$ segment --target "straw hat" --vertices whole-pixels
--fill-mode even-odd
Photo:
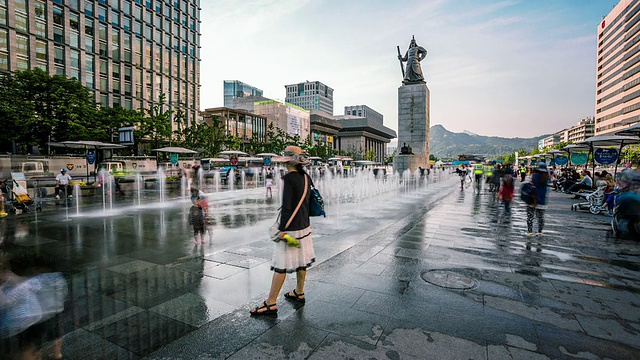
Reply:
[[[283,153],[284,155],[283,160],[289,165],[295,166],[300,165],[307,166],[312,163],[304,156],[303,151],[300,147],[296,146],[287,146]]]

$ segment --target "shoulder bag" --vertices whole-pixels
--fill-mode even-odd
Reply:
[[[309,210],[309,216],[314,217],[320,216],[327,217],[324,209],[324,204],[322,196],[314,185],[312,180],[309,176],[310,183],[311,195]]]

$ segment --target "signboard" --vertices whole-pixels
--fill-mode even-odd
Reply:
[[[178,154],[173,153],[171,154],[170,155],[170,162],[174,165],[178,164]]]
[[[232,157],[231,156],[230,161],[232,165],[236,165],[238,162],[238,158],[236,157]]]
[[[287,116],[287,133],[290,135],[301,135],[301,130],[300,119],[298,116],[288,113]]]
[[[88,151],[86,155],[87,160],[88,164],[94,164],[96,159],[96,155],[95,151]]]
[[[616,149],[602,148],[597,148],[594,153],[594,158],[597,163],[601,165],[607,165],[614,164],[618,159],[618,152]]]
[[[576,153],[571,153],[570,160],[572,165],[581,166],[586,164],[588,159],[588,153],[586,152],[578,152]]]
[[[270,157],[266,157],[265,159],[264,157],[263,163],[268,166],[271,164],[271,159]]]
[[[557,155],[555,158],[555,164],[559,166],[562,166],[567,165],[568,161],[568,157],[565,155]]]
[[[66,164],[66,169],[70,171],[72,171],[73,170],[75,165],[73,163],[70,163]]]
[[[123,127],[118,129],[119,133],[119,143],[122,145],[134,145],[134,128],[132,127]]]

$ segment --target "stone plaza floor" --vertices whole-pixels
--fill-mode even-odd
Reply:
[[[70,296],[62,317],[64,358],[71,359],[458,359],[637,358],[640,353],[640,246],[637,241],[612,239],[605,216],[569,211],[573,201],[566,195],[551,192],[543,237],[525,237],[525,207],[516,199],[511,216],[506,215],[491,193],[470,187],[460,192],[457,177],[446,175],[420,189],[387,193],[352,202],[335,203],[328,208],[329,217],[312,219],[317,263],[309,270],[305,306],[295,305],[280,298],[278,318],[251,318],[247,311],[264,300],[270,284],[269,262],[273,245],[267,238],[267,230],[276,217],[278,200],[264,198],[263,188],[218,195],[211,200],[212,236],[204,246],[195,247],[187,221],[188,201],[175,201],[105,216],[98,210],[66,221],[62,213],[43,213],[36,223],[31,215],[0,220],[0,237],[3,248],[13,251],[23,248],[47,249],[59,260],[69,280]],[[296,276],[290,276],[283,289],[283,293],[294,287]]]

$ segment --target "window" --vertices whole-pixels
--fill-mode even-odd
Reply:
[[[136,65],[142,65],[142,39],[137,37],[135,38],[134,47],[134,54],[133,63]]]
[[[145,49],[144,66],[144,67],[148,69],[151,68],[151,58],[152,48],[152,44],[150,41],[146,41]]]
[[[116,63],[115,62],[112,66],[112,77],[115,79],[119,79],[120,77],[120,64]]]
[[[107,10],[106,7],[99,5],[98,8],[98,16],[99,20],[104,21],[106,21],[107,14]]]
[[[75,10],[77,11],[79,8],[79,1],[77,0],[66,0],[68,1],[68,5],[70,9]]]
[[[7,25],[7,11],[6,4],[5,0],[0,0],[0,25]],[[2,63],[0,63],[0,69],[7,70],[3,67],[6,66]],[[6,55],[1,55],[4,56],[2,59],[5,60],[7,59]]]
[[[15,15],[15,26],[16,30],[27,32],[28,30],[28,26],[27,17],[28,16],[17,13]]]
[[[163,14],[164,14],[165,17],[170,18],[171,18],[171,9],[170,7],[165,5]]]
[[[69,44],[70,46],[78,48],[79,46],[79,35],[78,31],[71,30],[70,33]]]
[[[136,19],[141,20],[142,20],[142,7],[138,6],[135,6],[135,15]]]
[[[112,25],[116,26],[120,26],[120,14],[117,12],[113,10],[111,10],[111,15],[110,13],[111,21]]]
[[[142,24],[141,22],[136,20],[135,22],[134,20],[134,28],[133,30],[135,34],[140,35],[142,34]]]
[[[121,60],[120,55],[120,34],[118,29],[113,29],[112,34],[111,49],[112,47],[112,59],[115,61],[119,61]]]
[[[77,50],[72,50],[74,49],[70,50],[70,64],[72,68],[74,68],[78,69],[80,66],[80,52]]]
[[[108,94],[101,94],[100,97],[100,106],[105,108],[109,106]],[[101,91],[102,89],[102,84],[101,86]]]
[[[131,66],[125,66],[124,71],[124,80],[127,81],[131,81],[132,77],[132,70]]]
[[[28,58],[29,54],[29,40],[27,36],[18,34],[17,36],[16,34],[16,51],[18,56],[20,56]]]
[[[124,0],[124,5],[123,10],[124,14],[129,15],[131,15],[132,8],[132,4],[130,0]]]
[[[69,22],[70,28],[75,30],[79,30],[79,18],[78,14],[71,12],[70,11],[69,18]]]
[[[54,42],[60,43],[64,43],[64,31],[63,29],[58,27],[54,27]]]
[[[93,16],[94,14],[94,8],[93,1],[91,0],[85,0],[85,4],[84,13],[89,16]]]
[[[162,19],[160,14],[157,14],[155,17],[155,24],[156,28],[161,29],[162,29]]]
[[[88,72],[93,73],[95,70],[94,56],[92,55],[86,54],[85,59],[85,70]]]
[[[94,37],[89,35],[85,35],[85,48],[86,52],[90,53],[94,52]]]
[[[149,9],[153,9],[153,0],[145,0],[145,6]]]
[[[104,41],[106,42],[107,38],[107,25],[102,23],[99,23],[99,40]]]
[[[46,18],[46,5],[45,1],[41,0],[37,0],[36,2],[35,0],[35,11],[34,11],[36,19],[41,19],[45,20]]]
[[[120,0],[111,0],[111,7],[117,10],[119,10]]]
[[[162,35],[161,30],[156,29],[155,32],[155,42],[160,44],[161,42],[162,44]]]
[[[106,59],[100,59],[100,75],[102,75],[106,76],[108,73],[108,64]],[[101,86],[101,89],[106,90],[106,88],[102,88]]]
[[[174,11],[173,14],[173,20],[178,23],[180,22],[180,12],[178,11]]]
[[[125,82],[124,87],[125,85],[124,94],[126,96],[131,96],[132,92],[132,87],[130,82]]]
[[[27,13],[27,11],[26,0],[15,0],[15,11],[18,12],[25,14]]]
[[[92,19],[86,18],[85,19],[85,34],[93,36],[94,34],[94,22]]]
[[[95,87],[94,78],[94,73],[90,72],[86,72],[85,75],[86,88],[87,87],[91,89],[92,89]]]
[[[151,39],[153,38],[152,27],[150,25],[146,25],[145,28],[145,36],[147,39]]]
[[[123,24],[122,26],[126,32],[131,30],[131,19],[128,17],[124,16],[122,20],[123,20]]]
[[[153,24],[153,13],[150,11],[146,11],[145,14],[145,22],[148,24]]]
[[[65,64],[64,53],[64,48],[61,46],[56,45],[54,48],[54,63],[57,64],[63,65]],[[64,69],[63,72],[64,74]]]
[[[100,41],[99,44],[99,54],[102,56],[107,56],[107,46],[106,42]]]
[[[64,11],[62,7],[55,5],[54,4],[53,11],[53,16],[54,24],[62,26],[64,25]]]
[[[161,46],[157,44],[156,43],[154,54],[155,69],[158,73],[162,72],[161,53]]]
[[[155,11],[158,13],[162,13],[162,5],[160,1],[158,1],[160,0],[156,1]]]

